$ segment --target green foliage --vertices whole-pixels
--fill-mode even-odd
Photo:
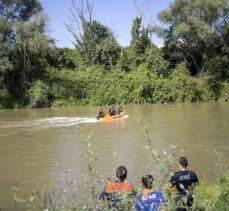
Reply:
[[[228,45],[227,39],[225,35],[228,34],[228,28],[226,27],[228,22],[228,15],[229,9],[227,0],[219,0],[213,1],[207,0],[198,0],[194,1],[182,0],[176,0],[168,9],[161,12],[158,18],[167,26],[164,29],[162,34],[165,39],[167,54],[170,54],[170,60],[174,61],[178,54],[183,53],[177,59],[183,58],[189,65],[192,74],[198,74],[206,72],[206,62],[215,57],[215,54],[223,54],[225,49]],[[224,72],[224,68],[219,70]],[[217,72],[217,69],[213,70]]]
[[[188,102],[207,101],[213,99],[213,96],[206,82],[197,78],[195,78],[191,77],[188,70],[184,64],[178,64],[171,76],[172,89],[172,93],[176,94],[175,95],[174,98],[176,102]]]
[[[186,0],[176,0],[168,9],[161,12],[158,18],[165,24],[165,28],[156,27],[155,31],[165,38],[165,45],[162,50],[154,45],[149,38],[153,28],[143,26],[141,17],[134,18],[131,32],[132,36],[130,46],[124,48],[119,45],[109,27],[105,26],[92,18],[89,4],[86,10],[76,10],[79,26],[83,30],[75,31],[69,26],[69,30],[74,35],[76,49],[58,49],[53,46],[53,41],[46,34],[46,17],[41,15],[42,7],[38,0],[18,1],[0,1],[0,81],[1,99],[0,103],[2,107],[21,107],[28,106],[33,107],[58,106],[88,104],[96,105],[122,103],[156,103],[209,101],[221,98],[228,100],[228,87],[227,82],[229,75],[229,47],[228,38],[229,34],[228,13],[228,6],[226,0],[197,0],[193,2]]]
[[[229,83],[228,82],[224,82],[222,85],[223,89],[222,87],[221,96],[222,100],[227,101],[229,101]]]
[[[50,106],[49,97],[49,89],[48,85],[39,80],[34,82],[33,82],[30,87],[28,91],[27,90],[27,95],[29,102],[29,107],[34,108],[39,108],[48,107]]]
[[[197,186],[194,193],[194,200],[193,209],[196,210],[217,210],[221,211],[228,210],[229,196],[229,178],[228,173],[223,172],[225,173],[219,177],[217,184],[210,186],[205,185],[207,184],[202,183]]]
[[[177,67],[169,78],[165,77],[158,78],[158,74],[147,68],[147,65],[141,65],[135,71],[125,72],[115,68],[114,68],[107,72],[103,67],[97,65],[83,70],[72,71],[67,69],[57,70],[50,68],[46,74],[46,83],[49,84],[50,90],[50,99],[53,105],[57,106],[87,104],[95,105],[116,104],[121,103],[125,104],[130,103],[149,103],[188,102],[207,101],[215,99],[213,94],[208,86],[208,83],[201,79],[195,78],[189,75],[187,68],[183,65],[178,65]]]
[[[70,70],[64,69],[60,71],[51,68],[47,70],[46,76],[47,74],[46,80],[50,87],[50,91],[51,101],[55,101],[55,105],[73,105],[77,104],[77,100],[81,98],[83,98],[83,89],[85,86],[81,78],[79,78],[77,74],[79,72],[75,72]]]
[[[228,209],[229,201],[229,177],[227,174],[222,176],[221,177],[219,180],[218,184],[219,184],[221,189],[218,199],[214,205],[214,209],[216,210],[223,211]]]
[[[12,98],[7,90],[4,88],[5,89],[0,89],[0,109],[9,108],[13,108],[14,106],[12,103],[13,99],[12,101]]]
[[[215,55],[214,57],[210,59],[206,62],[208,76],[209,74],[212,77],[214,77],[215,81],[223,80],[224,79],[229,78],[229,55]]]
[[[45,26],[46,18],[41,15],[40,13],[42,9],[41,4],[36,0],[24,1],[20,0],[14,1],[0,1],[0,77],[0,89],[4,87],[10,94],[19,105],[23,106],[25,103],[24,93],[28,87],[26,84],[34,78],[37,79],[43,75],[43,70],[48,64],[47,58],[51,51],[50,49],[52,41],[45,35]]]
[[[133,21],[133,23],[131,33],[132,36],[131,41],[130,47],[132,50],[134,54],[139,55],[144,54],[146,48],[150,46],[151,43],[149,38],[148,35],[149,32],[148,31],[145,27],[142,26],[142,17],[136,17]]]
[[[7,75],[7,74],[13,70],[13,66],[12,64],[7,57],[1,57],[0,60],[0,88],[2,88],[6,85]]]
[[[56,67],[60,69],[65,68],[71,69],[75,69],[77,66],[81,64],[82,66],[82,62],[81,59],[79,55],[79,51],[67,48],[61,48],[59,49],[55,49],[54,52],[53,61],[54,59],[52,66]]]
[[[110,69],[115,66],[120,55],[121,51],[120,47],[116,41],[111,37],[110,37],[105,40],[99,45],[97,45],[96,54],[97,52],[97,60],[98,64],[99,64],[103,65],[105,69]]]
[[[76,46],[79,50],[81,56],[84,63],[88,66],[96,64],[104,64],[105,68],[116,63],[117,59],[117,51],[118,45],[114,40],[113,34],[112,33],[109,28],[101,24],[97,21],[90,21],[88,22],[84,20],[82,24],[83,24],[83,30],[82,34],[78,35],[76,41]]]
[[[144,62],[144,54],[146,49],[151,46],[151,42],[149,38],[149,33],[148,29],[143,26],[142,23],[142,17],[136,17],[133,21],[133,23],[131,33],[132,37],[131,39],[131,43],[129,49],[129,53],[128,57],[130,69],[134,69]]]
[[[15,47],[14,54],[18,61],[14,69],[18,70],[17,76],[21,77],[24,80],[28,80],[35,76],[36,77],[43,73],[39,72],[42,71],[42,65],[47,66],[47,62],[43,63],[43,59],[44,59],[46,55],[50,53],[50,41],[44,33],[44,27],[46,19],[42,17],[34,17],[35,21],[25,22],[26,23],[21,22],[17,23],[16,26],[17,33],[15,37]],[[20,55],[17,58],[16,55]]]
[[[151,71],[157,74],[159,77],[164,76],[168,76],[169,71],[168,70],[168,62],[163,58],[163,54],[161,50],[155,47],[150,47],[152,48],[147,48],[145,54],[145,63],[147,64],[147,68]]]

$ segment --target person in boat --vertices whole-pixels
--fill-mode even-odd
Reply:
[[[109,113],[111,117],[112,116],[116,115],[116,109],[115,111],[114,106],[113,106],[109,109]]]
[[[142,177],[142,180],[143,192],[136,197],[135,210],[140,211],[155,211],[159,210],[157,209],[162,203],[164,199],[163,195],[162,193],[158,191],[154,191],[153,188],[154,179],[152,175],[149,174]]]
[[[122,106],[120,106],[117,111],[117,114],[122,114],[124,111]]]
[[[180,170],[174,173],[170,179],[170,187],[175,187],[176,189],[175,201],[176,203],[177,208],[175,209],[178,211],[184,211],[188,210],[192,207],[193,201],[192,190],[195,185],[198,184],[198,178],[195,172],[188,170],[187,169],[188,163],[188,159],[185,157],[180,157],[179,161],[180,169]]]
[[[127,169],[123,166],[119,166],[116,171],[116,176],[117,178],[118,179],[113,182],[108,182],[105,186],[104,190],[100,193],[99,198],[101,200],[107,201],[108,203],[109,208],[114,208],[119,209],[120,203],[122,199],[122,195],[123,197],[125,196],[130,197],[130,198],[135,196],[136,194],[132,185],[126,181],[127,175]]]
[[[99,113],[96,115],[96,117],[99,121],[99,119],[104,117],[105,116],[105,112],[104,114],[103,109],[100,109]]]

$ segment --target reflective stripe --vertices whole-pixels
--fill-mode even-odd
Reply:
[[[132,192],[133,190],[133,188],[131,184],[127,183],[112,182],[107,184],[106,185],[105,189],[106,193],[122,192]]]

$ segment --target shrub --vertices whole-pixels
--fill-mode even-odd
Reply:
[[[49,99],[49,86],[43,82],[39,80],[37,80],[31,84],[30,88],[27,92],[27,96],[29,100],[29,107],[34,108],[41,108],[48,107],[50,106]]]
[[[13,108],[17,107],[17,106],[12,97],[8,91],[7,89],[3,88],[4,89],[0,89],[0,109],[9,108]]]
[[[174,94],[174,98],[176,102],[193,102],[204,101],[208,101],[213,98],[213,93],[206,82],[202,79],[197,78],[190,76],[190,75],[187,68],[184,64],[178,64],[174,70],[170,77],[172,85],[172,93]]]

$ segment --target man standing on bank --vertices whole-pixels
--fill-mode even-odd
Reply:
[[[174,174],[170,179],[170,186],[176,188],[177,192],[175,199],[177,207],[176,211],[185,211],[189,209],[192,205],[193,201],[192,190],[194,186],[198,183],[198,178],[195,172],[188,170],[187,169],[188,164],[188,160],[186,157],[182,157],[179,159],[180,169],[180,170],[174,173]]]

